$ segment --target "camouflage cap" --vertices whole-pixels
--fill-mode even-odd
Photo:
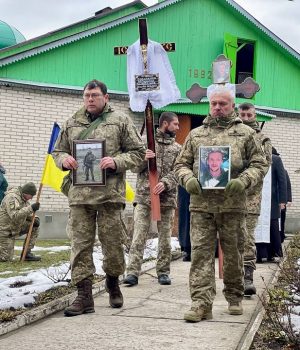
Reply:
[[[23,194],[28,194],[33,196],[36,195],[37,191],[37,189],[34,183],[30,182],[28,183],[27,183],[21,187],[21,190]]]

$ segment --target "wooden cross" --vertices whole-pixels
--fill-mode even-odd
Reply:
[[[144,68],[144,74],[135,76],[136,91],[153,91],[159,89],[159,78],[158,74],[148,74],[147,50],[148,40],[147,27],[147,23],[146,19],[139,19],[139,23],[140,45]],[[153,221],[161,221],[160,204],[160,199],[159,195],[155,195],[153,191],[158,182],[158,173],[157,169],[156,158],[148,159],[149,179],[151,206],[151,217]],[[146,127],[147,147],[155,153],[154,123],[152,104],[148,99],[144,113],[145,118],[143,123]],[[123,55],[127,53],[128,46],[122,46],[120,47],[114,47],[114,55]],[[175,43],[163,43],[162,45],[166,51],[175,51]]]
[[[213,84],[224,84],[229,82],[229,73],[228,66],[230,69],[231,61],[227,59],[224,55],[219,55],[215,61],[213,61]],[[250,77],[247,77],[242,84],[235,84],[236,95],[246,98],[252,98],[260,89],[259,85]],[[195,83],[191,87],[186,93],[186,96],[194,103],[200,102],[202,98],[207,96],[207,88],[202,88],[199,84]],[[219,68],[225,66],[223,76],[222,74],[223,79],[217,79],[221,77],[220,76]]]

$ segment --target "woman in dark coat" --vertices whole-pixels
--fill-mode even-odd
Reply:
[[[283,256],[282,252],[281,239],[279,228],[279,219],[281,216],[281,209],[284,208],[285,204],[287,201],[287,189],[286,172],[279,154],[273,146],[272,151],[272,157],[271,180],[271,207],[270,230],[270,243],[260,243],[256,244],[257,252],[257,262],[262,262],[262,259],[266,259],[269,261],[273,261],[275,257],[281,257]]]

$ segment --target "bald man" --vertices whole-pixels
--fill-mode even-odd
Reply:
[[[214,262],[215,244],[218,232],[221,245],[224,255],[224,264],[223,268],[224,280],[224,286],[223,293],[228,303],[228,310],[230,315],[239,315],[243,314],[242,301],[244,289],[243,280],[243,258],[246,208],[246,191],[263,178],[268,169],[268,165],[265,157],[255,141],[255,131],[243,124],[234,111],[235,104],[232,92],[227,87],[215,85],[209,94],[210,112],[201,126],[192,130],[187,137],[182,149],[175,163],[175,173],[180,183],[191,195],[190,205],[191,219],[191,243],[192,249],[190,274],[189,279],[192,304],[191,309],[184,314],[184,320],[191,322],[198,322],[204,319],[212,319],[212,306],[216,291]],[[224,189],[202,189],[199,182],[199,147],[231,146],[231,179]]]

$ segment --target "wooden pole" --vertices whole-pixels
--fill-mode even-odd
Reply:
[[[160,204],[160,200],[159,195],[154,195],[153,191],[158,182],[158,175],[156,162],[156,158],[148,159],[149,179],[150,192],[151,204],[151,216],[152,220],[157,221],[161,221]],[[154,125],[154,122],[152,106],[148,99],[145,111],[145,121],[147,140],[147,147],[155,153]],[[140,42],[143,60],[144,66],[144,73],[147,74],[147,47],[148,43],[147,24],[146,19],[139,19],[139,24]]]
[[[23,247],[23,248],[20,259],[21,262],[24,262],[28,249],[30,240],[31,238],[33,227],[34,222],[35,218],[35,211],[32,216],[32,220],[30,225],[28,233],[27,233]],[[40,197],[43,185],[44,184],[40,183],[39,188],[37,195],[36,202],[39,202]]]

